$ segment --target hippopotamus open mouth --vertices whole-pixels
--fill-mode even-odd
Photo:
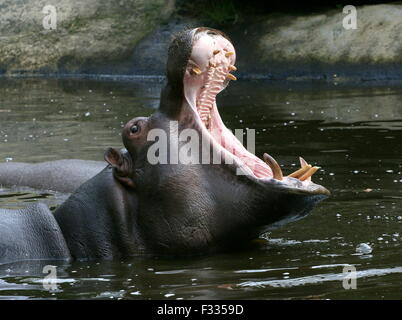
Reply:
[[[210,139],[211,146],[217,152],[221,152],[227,164],[233,163],[238,167],[237,173],[245,175],[257,183],[275,183],[278,187],[289,188],[296,192],[329,195],[329,191],[322,186],[312,183],[311,177],[319,168],[308,164],[304,159],[300,158],[301,168],[289,175],[284,177],[281,169],[277,162],[269,154],[264,154],[263,161],[247,150],[242,144],[224,124],[219,113],[216,102],[216,97],[228,84],[230,80],[236,80],[236,77],[230,72],[238,70],[235,66],[236,55],[234,47],[227,36],[220,31],[208,28],[198,28],[190,31],[187,36],[192,37],[192,50],[185,67],[183,80],[184,96],[180,112],[193,119],[194,123],[189,125],[201,132],[204,138]]]
[[[310,166],[301,158],[301,169],[285,177],[276,161],[265,153],[264,161],[249,152],[223,123],[216,104],[216,95],[226,87],[229,81],[236,78],[230,73],[235,70],[235,50],[228,37],[219,31],[207,28],[197,28],[182,32],[175,37],[170,45],[167,66],[167,81],[162,91],[159,109],[152,116],[131,119],[125,126],[122,135],[127,154],[110,149],[104,157],[114,169],[115,178],[135,190],[140,204],[136,217],[139,228],[148,230],[141,233],[144,241],[155,252],[197,252],[230,246],[256,238],[266,231],[306,216],[318,202],[329,196],[329,190],[312,182],[310,177],[319,168]],[[162,150],[167,143],[170,147],[176,144],[188,151],[202,151],[172,162],[174,150]],[[154,151],[161,158],[171,160],[166,162],[150,161],[150,156]],[[164,139],[155,139],[153,128],[166,135]],[[192,131],[196,135],[180,136],[187,131]]]
[[[64,258],[89,259],[124,257],[142,253],[177,255],[197,254],[245,244],[271,229],[306,216],[318,202],[329,196],[329,191],[311,181],[311,176],[319,168],[310,166],[301,158],[301,169],[285,177],[276,161],[265,153],[264,161],[249,152],[223,123],[216,105],[216,96],[232,80],[236,55],[230,40],[221,31],[205,28],[198,28],[181,32],[170,44],[167,66],[167,81],[162,91],[159,109],[149,117],[138,117],[131,120],[123,127],[122,138],[126,150],[108,149],[104,159],[110,164],[100,172],[99,165],[75,160],[66,160],[37,164],[14,163],[12,167],[4,163],[0,168],[0,181],[49,189],[65,191],[81,184],[67,200],[52,213],[42,203],[19,211],[11,210],[0,210],[0,262],[22,259]],[[88,181],[86,172],[99,172]],[[167,162],[158,160],[170,158]],[[176,161],[175,154],[181,155]],[[157,141],[155,133],[160,134]]]

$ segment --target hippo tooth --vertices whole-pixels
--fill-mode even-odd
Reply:
[[[233,65],[229,65],[228,69],[231,71],[235,71],[238,69]]]
[[[226,76],[226,78],[230,79],[231,80],[237,80],[237,78],[232,74],[228,73]]]
[[[311,177],[319,168],[320,170],[320,167],[313,166],[315,167],[310,168],[306,173],[299,178],[299,180],[304,181]]]
[[[308,164],[306,160],[305,160],[301,157],[299,157],[301,167],[304,168],[302,167],[308,166]],[[311,176],[306,179],[307,181],[311,181]],[[298,179],[300,177],[299,175]],[[311,166],[310,167],[311,169]]]
[[[230,52],[226,52],[225,55],[227,57],[228,57],[234,54],[234,52],[232,51],[228,51]]]
[[[193,67],[192,70],[196,75],[198,75],[202,73],[201,69],[200,69],[197,67]]]
[[[307,161],[305,160],[301,157],[299,157],[300,163],[300,164],[302,168],[308,165]]]
[[[263,158],[265,162],[271,169],[273,173],[273,178],[278,180],[282,180],[283,178],[282,170],[281,169],[279,165],[273,157],[272,157],[266,153],[264,153],[263,156]]]
[[[301,168],[297,170],[289,175],[287,176],[291,177],[296,178],[300,177],[308,171],[312,166],[310,165],[306,165]]]

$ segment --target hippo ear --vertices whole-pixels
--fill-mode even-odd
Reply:
[[[109,163],[113,168],[114,177],[119,180],[123,184],[132,188],[136,186],[133,179],[131,170],[132,166],[132,161],[130,156],[126,153],[123,154],[122,152],[113,148],[108,148],[105,153],[104,156],[105,161]]]

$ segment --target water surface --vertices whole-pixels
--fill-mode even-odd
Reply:
[[[218,97],[218,106],[225,124],[232,129],[256,129],[256,155],[266,152],[276,157],[286,174],[297,168],[299,156],[323,168],[312,178],[332,191],[332,197],[322,203],[305,219],[266,234],[259,248],[231,253],[185,258],[134,257],[123,261],[81,262],[68,263],[53,261],[25,262],[0,265],[0,298],[115,299],[325,299],[401,299],[402,258],[402,86],[390,84],[367,84],[363,87],[340,86],[318,83],[287,83],[240,81],[233,84]],[[122,147],[120,132],[123,124],[132,117],[150,115],[158,105],[161,83],[157,81],[116,81],[37,79],[2,80],[0,84],[0,161],[17,161],[36,162],[68,158],[101,160],[106,147]],[[21,188],[1,188],[0,193],[0,208],[20,208],[33,201],[45,201],[52,209],[63,202],[68,195]],[[43,287],[43,267],[50,264],[57,266],[57,290],[49,291]],[[342,287],[344,266],[355,265],[357,273],[357,289],[346,290]],[[364,254],[356,252],[356,247],[363,243],[369,245],[373,252]]]

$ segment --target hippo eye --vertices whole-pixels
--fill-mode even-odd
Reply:
[[[134,134],[138,132],[139,132],[140,128],[139,126],[135,125],[134,125],[130,128],[130,132]]]

